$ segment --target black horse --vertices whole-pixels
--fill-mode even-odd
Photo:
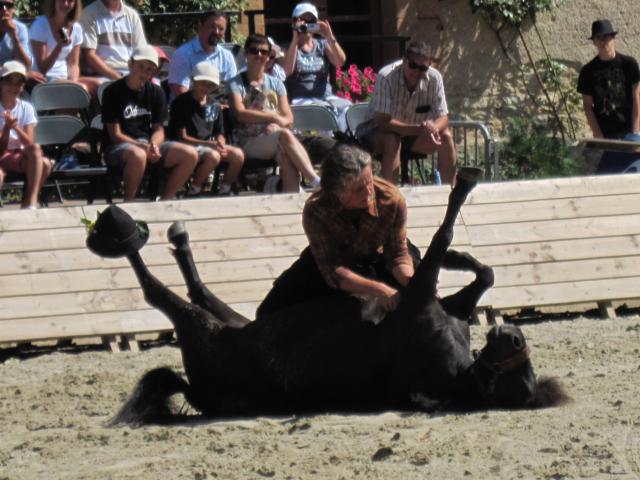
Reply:
[[[530,359],[530,351],[520,328],[510,325],[496,326],[489,331],[485,347],[473,357],[470,351],[469,319],[480,297],[493,283],[493,272],[469,255],[450,250],[455,219],[468,194],[475,185],[475,176],[463,170],[450,194],[445,216],[395,311],[388,313],[379,325],[362,320],[360,301],[343,295],[292,305],[269,316],[252,322],[235,312],[206,288],[198,276],[184,225],[179,221],[169,229],[169,238],[175,247],[174,254],[187,283],[191,304],[174,294],[150,273],[137,252],[128,256],[144,292],[146,301],[167,315],[174,326],[181,350],[187,379],[167,368],[154,369],[143,376],[131,396],[114,419],[112,423],[142,423],[166,420],[171,414],[168,400],[173,394],[182,393],[191,405],[208,417],[241,416],[339,411],[381,411],[387,409],[417,409],[425,399],[452,408],[534,408],[562,404],[569,398],[555,379],[536,379]],[[437,299],[436,284],[440,267],[474,271],[476,279],[453,296]]]

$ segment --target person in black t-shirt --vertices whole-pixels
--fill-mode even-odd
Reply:
[[[135,50],[129,62],[130,73],[122,79],[116,81],[105,90],[102,103],[102,117],[105,129],[105,158],[108,163],[123,167],[124,201],[133,201],[140,185],[147,164],[155,164],[171,170],[164,189],[161,195],[161,199],[172,199],[190,177],[196,167],[197,153],[194,147],[177,142],[165,142],[163,123],[167,117],[166,99],[162,90],[151,82],[151,78],[155,75],[159,64],[156,51],[152,46],[146,45]]]
[[[615,48],[615,38],[617,33],[609,20],[598,20],[593,22],[591,39],[598,51],[598,55],[582,68],[579,75],[577,90],[583,97],[583,105],[588,123],[595,138],[601,138],[620,139],[631,133],[640,134],[640,70],[637,61],[632,57],[618,53]]]
[[[199,161],[188,194],[193,195],[198,195],[209,174],[218,166],[221,161],[227,163],[228,167],[218,191],[219,195],[228,195],[233,184],[244,164],[244,155],[241,149],[226,144],[222,124],[222,109],[218,103],[208,103],[208,98],[220,85],[220,77],[218,69],[209,62],[201,62],[195,65],[191,73],[192,82],[190,90],[176,97],[171,105],[169,127],[169,138],[194,146],[198,153]]]

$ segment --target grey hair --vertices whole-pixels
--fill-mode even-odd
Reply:
[[[338,144],[325,158],[322,164],[322,169],[321,186],[324,191],[333,192],[339,192],[347,185],[357,179],[365,168],[371,165],[372,161],[371,155],[363,149],[352,145],[342,144]]]

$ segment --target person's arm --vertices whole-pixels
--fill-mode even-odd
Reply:
[[[632,133],[636,134],[640,134],[640,83],[635,83],[632,88],[633,105],[632,114]]]
[[[10,135],[11,129],[14,128],[17,123],[16,119],[10,115],[10,112],[5,111],[3,117],[4,115],[4,123],[1,135],[0,136],[0,152],[3,153],[7,151]]]
[[[42,74],[46,74],[54,64],[64,44],[59,41],[50,53],[47,50],[47,45],[41,41],[31,40],[31,44],[35,65]]]
[[[122,74],[108,66],[105,62],[97,53],[95,49],[87,48],[82,48],[82,54],[84,57],[84,63],[94,72],[99,75],[104,76],[112,80],[116,80],[122,77]]]
[[[17,134],[18,138],[20,142],[23,146],[28,146],[34,143],[34,124],[28,124],[21,127],[18,125],[14,126],[13,129]]]
[[[184,127],[178,128],[176,132],[178,139],[180,142],[192,145],[204,145],[212,147],[217,147],[218,143],[215,141],[199,139],[199,138],[191,136],[187,133],[187,129]]]
[[[326,40],[326,47],[325,52],[331,64],[336,67],[345,65],[346,59],[346,55],[333,34],[332,30],[328,21],[317,21],[320,28],[320,33]]]
[[[110,122],[105,124],[105,126],[111,142],[112,144],[129,143],[135,145],[144,149],[147,149],[148,143],[138,140],[124,133],[119,123],[117,122]]]
[[[71,51],[67,57],[67,61],[68,79],[72,81],[77,82],[80,76],[79,57],[80,59],[80,46],[76,45]]]
[[[281,120],[279,123],[280,126],[287,127],[291,127],[293,124],[293,115],[286,93],[278,96],[278,110],[280,114]]]
[[[589,126],[592,132],[594,138],[604,138],[603,134],[598,123],[595,113],[593,109],[593,98],[589,95],[583,94],[583,107],[587,120]]]
[[[237,120],[242,123],[276,123],[279,125],[285,122],[279,114],[275,112],[267,112],[259,110],[245,108],[245,107],[242,101],[242,97],[237,93],[231,93],[229,96],[230,103],[229,104],[232,113]]]
[[[152,126],[152,131],[149,143],[158,147],[165,141],[164,127],[163,127],[162,123],[154,123]]]
[[[296,66],[297,55],[298,45],[298,32],[296,29],[292,29],[292,38],[290,43],[285,53],[285,57],[282,61],[282,66],[284,70],[287,77],[291,75],[295,72]],[[302,21],[298,21],[295,25],[299,25]]]
[[[389,226],[386,230],[383,245],[383,251],[386,267],[392,273],[394,277],[401,285],[406,286],[410,279],[414,275],[413,262],[409,254],[407,242],[407,210],[406,201],[400,193],[396,191],[396,197],[393,204],[394,208],[385,207],[384,216],[393,216],[392,220]]]
[[[31,70],[32,64],[29,46],[28,30],[27,32],[26,28],[20,28],[13,19],[4,21],[6,26],[1,30],[4,30],[11,40],[13,45],[13,59],[18,60],[26,66],[27,70]]]
[[[338,280],[338,288],[343,291],[353,294],[376,298],[385,310],[390,311],[395,310],[400,300],[400,295],[398,290],[382,282],[364,277],[356,273],[345,267],[339,267],[334,271]]]

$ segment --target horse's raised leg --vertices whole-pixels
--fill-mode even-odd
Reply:
[[[169,289],[150,273],[138,252],[127,257],[136,274],[144,293],[145,300],[151,305],[164,313],[172,323],[182,352],[184,367],[192,387],[197,388],[206,382],[205,378],[207,370],[206,366],[212,364],[211,359],[215,353],[211,347],[211,340],[226,326],[206,310],[183,299]]]
[[[483,294],[493,285],[494,281],[493,271],[490,267],[483,264],[466,252],[458,252],[450,248],[446,254],[443,264],[443,268],[451,270],[456,270],[471,271],[475,273],[476,277],[471,283],[455,293],[439,300],[445,312],[461,320],[471,321],[473,312]]]
[[[188,234],[184,222],[179,221],[173,223],[168,230],[167,235],[169,240],[175,248],[172,252],[176,260],[188,288],[188,295],[192,302],[210,312],[218,319],[223,322],[228,326],[236,328],[240,328],[247,324],[250,320],[236,312],[214,295],[205,285],[200,278],[193,257],[192,251],[189,244]]]
[[[441,225],[436,232],[421,262],[406,289],[404,296],[407,300],[406,307],[420,312],[426,303],[436,301],[436,292],[438,276],[453,238],[453,230],[457,216],[469,193],[475,186],[482,172],[480,169],[466,167],[459,170],[456,179],[456,185],[450,193],[445,216]]]

